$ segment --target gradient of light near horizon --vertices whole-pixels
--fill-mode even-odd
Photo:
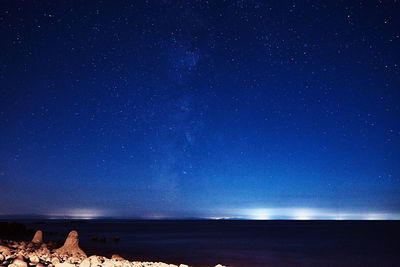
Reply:
[[[48,218],[136,218],[155,219],[188,218],[271,220],[275,219],[304,220],[324,219],[341,220],[400,220],[400,11],[400,3],[396,1],[245,1],[93,1],[80,3],[45,1],[36,2],[2,1],[0,5],[0,178],[0,216],[44,216]]]

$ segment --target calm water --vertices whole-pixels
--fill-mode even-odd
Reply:
[[[400,221],[241,221],[80,221],[23,221],[31,228],[45,230],[44,238],[48,241],[58,241],[61,245],[69,230],[74,229],[79,230],[81,246],[88,254],[97,254],[109,256],[113,253],[117,253],[131,260],[161,261],[171,263],[184,263],[194,266],[213,266],[218,263],[234,266],[272,266],[276,267],[297,266],[341,266],[361,267],[375,266],[400,266]],[[91,241],[92,236],[104,237],[105,241]],[[121,239],[118,242],[112,239],[117,236]]]

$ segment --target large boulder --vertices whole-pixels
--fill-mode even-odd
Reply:
[[[55,250],[55,252],[61,255],[66,255],[76,257],[86,257],[86,253],[79,247],[79,242],[78,235],[77,231],[74,230],[69,233],[67,238],[64,244],[61,248]]]

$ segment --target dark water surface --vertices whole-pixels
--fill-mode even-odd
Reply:
[[[272,266],[276,267],[299,266],[328,266],[353,267],[400,266],[400,221],[238,221],[210,221],[206,220],[186,221],[170,221],[94,220],[84,221],[43,220],[39,221],[21,221],[29,227],[45,231],[44,238],[48,241],[58,241],[61,245],[68,232],[73,229],[79,230],[81,247],[89,254],[104,255],[110,257],[112,253],[117,253],[131,260],[150,261],[160,261],[177,264],[184,263],[194,266],[213,266],[219,263],[231,266]],[[93,236],[97,236],[97,241],[93,241]],[[119,241],[114,239],[119,236]]]

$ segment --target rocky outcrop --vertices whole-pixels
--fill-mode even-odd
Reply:
[[[93,255],[88,258],[79,246],[78,232],[74,231],[70,232],[63,246],[57,249],[52,249],[51,243],[44,243],[42,237],[42,233],[38,230],[31,242],[20,242],[4,240],[0,241],[4,245],[0,245],[0,267],[4,266],[11,267],[69,267],[188,267],[188,265],[182,264],[180,265],[168,264],[160,262],[148,262],[130,261],[125,259],[117,254],[113,254],[111,259],[106,257]],[[225,267],[221,265],[216,265],[219,267]]]
[[[31,242],[35,244],[41,244],[43,241],[43,235],[41,230],[37,230],[39,231],[36,231],[33,238]]]
[[[86,253],[79,247],[79,242],[78,235],[77,231],[74,230],[69,233],[67,238],[64,244],[61,248],[55,250],[55,252],[62,255],[66,255],[74,257],[86,257]]]

